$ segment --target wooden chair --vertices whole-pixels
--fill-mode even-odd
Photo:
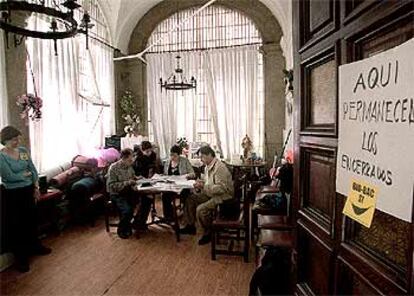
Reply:
[[[110,232],[110,227],[118,227],[118,222],[111,222],[110,217],[114,215],[112,214],[117,211],[116,207],[113,203],[108,194],[108,195],[105,196],[104,205],[104,212],[105,222],[106,232]]]
[[[270,248],[280,247],[288,249],[291,252],[293,248],[293,239],[294,241],[292,230],[287,230],[265,229],[261,229],[259,234],[259,238],[256,244],[255,254],[256,262],[256,266],[258,266],[260,261],[260,256],[261,250],[264,250]]]
[[[216,260],[216,256],[220,254],[227,255],[232,255],[243,256],[245,262],[249,262],[250,240],[250,231],[249,222],[250,202],[246,195],[246,188],[247,186],[244,178],[241,182],[241,195],[238,184],[235,187],[235,198],[240,202],[240,211],[238,216],[232,219],[224,218],[220,215],[219,208],[212,225],[212,230],[211,253],[212,260]],[[234,244],[234,240],[243,241],[243,250],[233,250]],[[228,249],[222,249],[218,248],[218,242],[224,239],[228,240]]]
[[[271,227],[277,224],[277,228],[290,229],[292,225],[290,215],[291,205],[290,198],[290,194],[282,193],[286,200],[286,210],[281,212],[280,210],[263,208],[252,208],[252,229],[251,236],[253,241],[256,233],[258,235],[260,229],[263,228],[272,229],[276,229]],[[259,190],[256,195],[256,202],[269,194],[275,194],[279,191],[275,188],[265,187],[264,190]]]

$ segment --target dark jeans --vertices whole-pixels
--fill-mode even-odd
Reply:
[[[5,229],[5,233],[2,234],[2,239],[7,239],[7,248],[15,254],[17,260],[27,260],[36,247],[41,245],[40,241],[37,236],[37,223],[36,219],[37,211],[33,195],[34,193],[34,186],[29,186],[13,189],[4,189],[3,194],[5,211],[4,212],[5,216],[3,221],[7,223]]]
[[[111,198],[112,202],[116,205],[119,213],[119,218],[120,220],[118,226],[118,233],[126,233],[131,232],[131,221],[133,217],[134,219],[134,226],[138,228],[144,228],[147,220],[151,205],[151,200],[146,196],[142,195],[140,198],[140,204],[138,213],[134,216],[134,210],[137,204],[138,197],[136,192],[125,191],[117,195],[112,195]]]
[[[146,225],[150,211],[151,210],[152,200],[151,196],[144,195],[140,195],[140,204],[137,215],[136,219],[134,221],[135,226],[142,229],[146,227]]]
[[[162,194],[163,214],[163,215],[165,219],[169,220],[173,220],[174,215],[173,210],[172,202],[174,202],[174,200],[176,193],[170,192],[165,192],[163,193]],[[189,196],[191,192],[190,191],[190,190],[185,189],[181,192],[180,197],[181,201],[182,200]]]

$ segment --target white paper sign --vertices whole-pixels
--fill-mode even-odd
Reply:
[[[338,116],[339,132],[337,168],[336,191],[344,195],[348,195],[351,179],[358,179],[378,187],[377,209],[409,222],[412,220],[412,211],[414,180],[414,38],[399,46],[366,59],[339,67],[339,112]]]

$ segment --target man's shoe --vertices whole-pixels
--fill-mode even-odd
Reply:
[[[121,239],[128,239],[130,236],[130,234],[122,232],[119,232],[118,235]]]
[[[122,231],[118,230],[117,232],[118,236],[122,239],[127,239],[132,235],[132,231],[130,230]]]
[[[196,233],[196,227],[193,225],[188,225],[186,226],[179,231],[181,235],[182,234],[195,235]]]
[[[42,245],[40,245],[36,247],[33,252],[34,255],[39,255],[44,256],[49,254],[53,251],[51,249]]]
[[[205,235],[204,234],[198,242],[199,245],[203,245],[207,244],[211,242],[211,235],[209,234]]]

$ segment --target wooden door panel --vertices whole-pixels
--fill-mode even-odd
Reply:
[[[307,47],[318,40],[327,35],[335,31],[337,27],[337,1],[333,0],[304,0],[300,2],[300,13],[302,21],[300,24],[303,33],[301,36],[301,47]],[[303,50],[304,48],[300,49]]]
[[[302,204],[300,208],[300,212],[307,216],[315,225],[325,231],[328,237],[333,238],[333,225],[335,209],[335,150],[331,148],[322,148],[304,144],[301,148],[303,175],[307,177],[303,179],[301,192],[302,200]]]
[[[298,225],[295,247],[298,259],[295,268],[297,275],[296,293],[305,295],[324,294],[345,294],[350,295],[373,294],[414,294],[413,245],[414,228],[413,223],[406,222],[377,210],[370,228],[368,229],[343,216],[342,210],[346,197],[335,193],[337,134],[338,87],[337,82],[338,66],[369,57],[403,43],[414,36],[414,1],[397,0],[391,1],[358,0],[340,1],[306,1],[293,1],[295,77],[295,119],[294,138],[295,142],[294,189],[292,200],[294,207],[293,214]]]
[[[345,219],[345,240],[351,250],[350,254],[361,253],[367,261],[378,266],[372,273],[378,277],[385,276],[393,279],[394,282],[384,286],[384,281],[375,281],[375,285],[382,285],[382,290],[393,290],[393,283],[398,283],[399,288],[392,293],[401,293],[402,289],[407,292],[409,288],[410,276],[412,269],[412,263],[413,253],[407,250],[412,250],[413,231],[412,233],[412,223],[406,222],[381,211],[377,210],[374,215],[372,226],[368,229],[349,219]],[[413,17],[413,12],[399,19],[391,24],[385,24],[379,23],[377,27],[367,29],[350,36],[346,39],[347,57],[347,61],[349,62],[367,58],[396,46],[404,42],[413,37],[414,33],[414,23],[411,21]],[[355,258],[351,258],[350,261],[355,261]],[[343,281],[339,277],[338,282]]]
[[[301,134],[323,135],[332,136],[336,135],[337,86],[337,67],[335,47],[331,47],[325,51],[309,58],[303,63],[301,72],[302,76],[303,86],[302,90],[303,94],[303,102],[302,123]]]
[[[352,289],[353,281],[349,282],[349,278],[356,279],[356,278],[367,283],[374,290],[381,291],[382,294],[404,295],[408,293],[409,289],[404,278],[401,277],[401,274],[395,272],[393,268],[377,261],[374,257],[361,251],[352,244],[342,243],[336,261],[337,266],[336,283],[336,294],[343,294],[347,292],[346,289]],[[345,264],[346,269],[342,268]]]
[[[298,277],[298,289],[302,290],[304,294],[327,295],[332,294],[330,283],[330,278],[334,275],[330,273],[333,268],[333,255],[332,253],[333,249],[323,241],[319,239],[319,237],[315,235],[313,231],[300,221],[298,223],[298,238],[301,242],[300,246],[298,246],[298,255],[299,253],[298,262],[299,266],[307,267],[299,270]]]

